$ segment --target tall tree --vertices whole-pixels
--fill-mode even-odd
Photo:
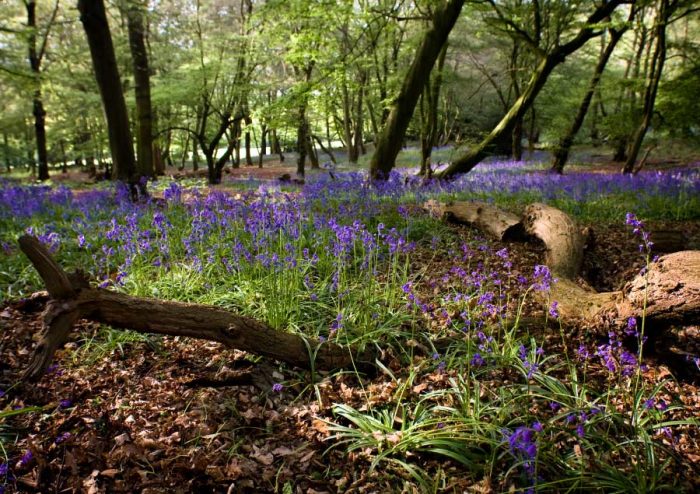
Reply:
[[[136,183],[135,173],[136,169],[132,138],[129,124],[129,120],[111,35],[107,19],[103,0],[78,0],[78,9],[80,13],[80,18],[86,34],[95,75],[101,97],[107,124],[110,150],[113,162],[113,176],[119,180],[128,182],[132,184]]]
[[[635,0],[610,0],[596,7],[573,38],[562,44],[555,42],[548,49],[544,49],[530,36],[526,30],[512,19],[505,16],[494,0],[490,1],[497,15],[505,25],[512,29],[513,33],[531,46],[540,55],[540,60],[523,92],[496,126],[476,147],[457,157],[439,176],[444,178],[459,174],[468,172],[489,155],[494,145],[505,135],[510,135],[515,125],[531,107],[553,70],[591,39],[602,34],[599,24],[609,17],[619,5]]]
[[[627,157],[623,169],[623,173],[632,173],[643,141],[652,119],[656,97],[666,58],[666,28],[673,10],[677,7],[679,0],[659,0],[655,18],[654,33],[655,48],[651,60],[644,92],[642,115],[639,125],[633,135],[627,151]]]
[[[434,65],[446,41],[460,14],[464,0],[447,0],[439,4],[433,13],[431,20],[431,26],[425,33],[411,65],[405,77],[400,91],[393,103],[388,118],[376,143],[376,148],[370,162],[370,175],[372,179],[385,179],[393,168],[405,134],[417,103]]]
[[[576,114],[572,123],[565,135],[561,138],[555,151],[552,163],[552,171],[561,174],[568,159],[570,149],[578,132],[582,126],[599,82],[607,64],[616,46],[624,33],[628,28],[628,24],[619,29],[610,29],[610,38],[596,65],[593,75]]]
[[[153,118],[150,89],[150,73],[147,50],[145,40],[144,17],[146,6],[141,0],[129,0],[125,7],[127,16],[127,24],[130,50],[133,68],[137,131],[137,172],[140,177],[153,177],[154,173],[153,142]]]
[[[33,114],[38,163],[38,179],[43,181],[49,179],[47,146],[45,121],[46,115],[42,97],[41,66],[45,53],[50,32],[58,11],[59,0],[57,0],[44,32],[41,36],[40,45],[37,50],[37,40],[38,28],[36,18],[36,0],[25,0],[25,6],[27,14],[28,42],[28,57],[34,83],[33,100]]]

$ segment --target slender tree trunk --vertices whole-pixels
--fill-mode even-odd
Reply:
[[[199,151],[195,141],[192,144],[192,157],[193,171],[198,171],[199,167]]]
[[[642,59],[647,43],[647,29],[643,22],[644,13],[642,12],[639,16],[639,23],[635,32],[633,47],[636,48],[634,57],[630,59],[626,67],[623,79],[625,81],[629,81],[631,71],[633,80],[638,79],[642,63]],[[628,110],[628,118],[632,118],[636,105],[636,91],[632,90],[630,84],[626,84],[622,88],[616,104],[614,114],[622,113],[623,101]],[[625,131],[614,140],[615,148],[613,156],[613,161],[618,162],[624,162],[627,158],[627,149],[630,138],[629,132]]]
[[[515,119],[510,138],[510,154],[513,160],[518,161],[522,161],[522,146],[523,124],[524,113],[519,117]],[[519,44],[516,40],[514,43],[510,61],[510,72],[513,94],[516,99],[521,95],[521,89],[519,75]]]
[[[268,130],[266,122],[261,122],[261,128],[260,149],[258,159],[258,167],[261,168],[263,167],[263,161],[267,151],[267,136]]]
[[[363,106],[365,86],[367,77],[365,72],[363,70],[360,75],[359,85],[357,97],[357,102],[355,110],[354,129],[353,133],[354,137],[354,146],[356,156],[364,155],[366,151],[364,144],[364,137],[363,133],[364,121],[364,104]]]
[[[135,159],[126,104],[123,96],[121,82],[103,0],[78,0],[78,7],[82,24],[86,33],[96,79],[100,92],[107,122],[109,141],[113,164],[113,177],[123,181],[128,181],[133,184],[135,180]]]
[[[357,147],[354,145],[353,138],[353,130],[351,106],[352,105],[346,80],[342,85],[343,113],[343,124],[344,138],[349,162],[353,163],[357,163],[358,159]]]
[[[432,19],[432,25],[426,32],[403,82],[400,92],[393,104],[387,121],[378,139],[376,148],[370,162],[370,175],[372,179],[386,179],[393,168],[407,129],[419,97],[428,79],[439,54],[458,18],[465,0],[447,0],[436,9]]]
[[[513,104],[510,109],[488,136],[473,149],[458,157],[439,175],[443,178],[470,171],[490,153],[496,143],[505,135],[509,135],[516,123],[532,105],[540,91],[543,87],[552,71],[570,55],[580,48],[590,39],[601,34],[595,30],[597,24],[609,16],[615,8],[625,0],[611,0],[596,8],[594,13],[590,15],[587,21],[575,37],[563,45],[558,46],[544,56],[535,70],[523,93]]]
[[[661,78],[666,57],[666,26],[672,10],[669,6],[669,0],[660,0],[655,29],[656,46],[652,59],[644,95],[644,104],[643,108],[642,119],[632,138],[627,154],[627,159],[623,168],[623,173],[632,173],[634,169],[641,146],[652,119],[656,96]]]
[[[246,128],[244,137],[245,143],[245,152],[246,166],[253,166],[251,154],[251,138],[250,125],[253,123],[251,118],[248,114],[245,118],[245,122]]]
[[[448,44],[446,41],[438,57],[436,73],[432,82],[429,80],[426,85],[423,95],[423,99],[427,99],[427,107],[423,113],[424,117],[424,125],[422,126],[421,147],[421,162],[419,174],[424,176],[432,173],[430,165],[430,160],[433,148],[437,144],[438,130],[438,116],[439,98],[442,82],[443,73]]]
[[[153,142],[153,130],[152,109],[150,91],[150,77],[148,57],[145,40],[145,33],[143,20],[145,8],[141,1],[131,0],[126,8],[129,43],[133,66],[137,129],[137,172],[140,177],[154,177]]]
[[[318,156],[314,146],[312,138],[310,134],[310,131],[307,123],[307,136],[306,134],[307,151],[311,164],[311,169],[320,169]]]
[[[12,161],[10,155],[10,150],[8,136],[7,132],[3,132],[3,143],[4,151],[5,165],[8,173],[12,172]]]
[[[31,124],[27,121],[23,121],[24,125],[24,131],[25,147],[27,159],[27,166],[30,170],[31,176],[36,179],[36,173],[37,171],[36,167],[35,154],[35,150],[32,144],[32,136],[33,138],[32,128]]]
[[[49,179],[48,162],[48,156],[46,139],[45,118],[46,113],[44,109],[41,88],[41,54],[37,52],[37,42],[36,5],[35,0],[29,0],[25,2],[27,14],[27,26],[29,30],[28,45],[29,43],[29,61],[33,77],[35,87],[33,95],[33,111],[35,135],[38,163],[38,179],[42,181]]]
[[[234,126],[234,136],[235,141],[234,148],[234,153],[233,168],[239,168],[241,160],[240,151],[240,145],[241,141],[242,133],[240,122],[237,122]]]
[[[179,172],[180,171],[184,170],[186,164],[186,160],[188,151],[190,138],[190,134],[189,133],[185,133],[184,143],[183,144],[183,148],[180,161],[180,165],[178,168]]]
[[[532,156],[535,150],[535,146],[539,139],[539,131],[537,128],[536,108],[533,106],[530,111],[529,127],[528,134],[528,153]]]
[[[297,163],[297,177],[303,178],[305,174],[305,164],[308,146],[307,145],[307,135],[308,129],[305,115],[306,111],[306,106],[304,102],[299,108],[298,113],[299,122],[297,130],[297,145],[296,145],[298,154]]]
[[[63,174],[67,174],[68,170],[68,161],[65,149],[65,143],[64,139],[60,139],[59,144],[61,149],[62,163],[62,172]]]
[[[313,139],[319,144],[319,146],[324,153],[329,156],[330,159],[333,164],[337,163],[336,159],[333,153],[331,148],[324,145],[322,140],[319,136],[315,135],[312,135]]]
[[[601,77],[610,58],[618,42],[626,30],[610,30],[610,39],[600,57],[596,66],[591,80],[573,121],[570,127],[564,136],[560,139],[559,144],[553,158],[552,167],[552,171],[561,174],[567,161],[571,147],[577,134],[582,126]]]

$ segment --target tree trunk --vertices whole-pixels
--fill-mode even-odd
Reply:
[[[444,44],[437,61],[436,73],[432,81],[429,79],[426,83],[421,102],[423,112],[421,112],[423,123],[421,127],[421,161],[419,174],[423,176],[430,176],[432,172],[430,161],[433,148],[436,145],[438,136],[438,113],[439,97],[442,83],[442,79],[448,44],[447,40]],[[426,108],[423,108],[424,101],[427,97],[427,103]]]
[[[370,175],[373,180],[380,179],[386,179],[393,168],[407,129],[419,97],[430,76],[431,71],[461,11],[465,0],[448,0],[437,7],[433,15],[431,28],[425,33],[411,65],[405,77],[399,94],[393,104],[388,118],[377,141],[376,147],[370,162]]]
[[[627,326],[629,318],[645,319],[647,335],[653,337],[671,325],[694,325],[700,317],[700,251],[682,251],[662,256],[650,264],[648,272],[640,274],[624,286],[622,291],[597,293],[589,288],[582,287],[575,281],[583,254],[583,242],[581,233],[571,218],[560,210],[541,204],[532,204],[526,208],[521,225],[527,233],[540,239],[547,247],[546,262],[551,271],[558,280],[552,280],[550,289],[537,295],[546,304],[557,300],[559,314],[564,323],[583,323],[593,331],[606,335],[608,330],[624,330]],[[465,212],[451,217],[471,224],[505,240],[515,240],[519,237],[499,233],[518,228],[513,222],[517,220],[506,213],[486,204],[481,212],[468,203],[464,203],[456,208],[452,205],[437,205],[438,210]],[[428,207],[434,210],[435,204],[427,203]]]
[[[310,131],[307,124],[306,140],[307,152],[309,158],[311,163],[311,169],[318,169],[320,168],[318,156],[315,147],[313,143],[312,136],[310,135]]]
[[[354,145],[353,138],[353,129],[351,107],[351,102],[346,80],[343,82],[342,88],[343,110],[343,125],[344,137],[349,163],[357,163],[358,159],[357,147]]]
[[[242,130],[241,126],[240,121],[234,124],[234,140],[235,142],[234,147],[234,151],[233,168],[239,168],[241,160],[240,153],[240,146],[242,134]]]
[[[100,92],[107,123],[109,141],[113,164],[113,176],[120,180],[129,182],[133,184],[135,179],[135,159],[126,104],[123,96],[121,82],[103,0],[78,0],[78,8],[80,12],[80,18],[86,33],[96,79]]]
[[[441,203],[434,200],[430,200],[423,204],[423,208],[444,220],[471,225],[487,233],[499,241],[518,240],[523,240],[526,236],[521,220],[518,216],[480,201],[460,201]]]
[[[44,281],[51,299],[44,316],[45,331],[22,378],[33,380],[40,378],[50,363],[56,350],[64,343],[77,320],[83,318],[109,325],[115,328],[134,330],[140,332],[197,338],[220,342],[229,348],[252,352],[264,357],[276,359],[301,368],[330,371],[344,368],[366,370],[374,370],[376,355],[370,350],[359,350],[276,330],[263,323],[210,306],[146,299],[90,287],[89,282],[79,275],[68,275],[53,259],[48,251],[35,237],[23,236],[19,241],[22,250],[30,259]]]
[[[258,167],[261,168],[263,167],[263,159],[266,154],[267,150],[267,134],[268,130],[266,122],[261,122],[261,127],[260,150],[258,160]]]
[[[277,132],[277,129],[271,129],[271,154],[278,154],[280,162],[284,162],[285,157],[284,157]]]
[[[63,138],[62,137],[59,141],[60,149],[61,147],[62,167],[62,173],[67,175],[68,171],[68,160],[65,149],[65,142]]]
[[[601,54],[586,92],[571,126],[566,133],[561,139],[555,152],[552,164],[552,171],[561,174],[568,159],[570,149],[578,132],[582,126],[601,77],[610,58],[618,42],[626,30],[626,28],[618,30],[610,30],[610,39],[605,49]]]
[[[43,53],[38,53],[36,44],[37,38],[36,9],[36,4],[35,0],[29,0],[25,2],[27,14],[27,26],[29,30],[28,42],[29,48],[29,61],[34,81],[33,106],[33,111],[35,135],[38,163],[38,180],[43,181],[49,179],[47,145],[46,141],[45,118],[46,113],[43,104],[41,86],[41,61]]]
[[[179,172],[180,171],[184,170],[186,163],[187,154],[189,149],[190,138],[190,134],[189,133],[185,133],[184,143],[183,144],[183,148],[180,161],[180,165],[178,168]]]
[[[595,30],[597,24],[609,16],[624,0],[611,0],[596,8],[595,12],[591,14],[575,38],[562,45],[557,46],[544,56],[535,70],[527,86],[521,95],[513,104],[510,109],[497,125],[485,139],[473,149],[456,158],[439,176],[445,178],[470,171],[493,151],[494,146],[504,135],[509,136],[515,125],[532,105],[540,91],[544,86],[551,72],[570,55],[580,48],[590,39],[601,34],[600,32]]]
[[[655,36],[656,40],[656,47],[651,62],[651,67],[645,89],[642,119],[632,138],[631,142],[627,151],[627,157],[623,169],[623,173],[632,173],[643,141],[652,119],[656,97],[664,66],[666,57],[666,26],[672,10],[669,6],[668,0],[660,0],[659,10],[657,15]]]
[[[131,0],[126,8],[129,44],[133,65],[137,128],[137,174],[141,177],[153,178],[154,174],[152,109],[150,91],[150,77],[148,57],[145,40],[145,34],[143,19],[146,6],[135,0]]]
[[[245,154],[246,166],[253,166],[251,154],[251,138],[250,125],[252,124],[252,120],[250,116],[246,114],[244,121],[246,128],[244,135],[245,149]]]
[[[315,135],[312,135],[313,139],[318,143],[322,151],[327,155],[328,155],[332,163],[336,164],[337,162],[335,157],[331,149],[326,147],[323,143],[321,138]]]
[[[12,161],[10,157],[10,150],[7,132],[3,132],[3,139],[4,155],[5,165],[8,173],[12,172]]]
[[[545,262],[554,274],[571,279],[578,275],[583,262],[584,244],[584,238],[575,222],[565,213],[557,209],[542,203],[533,203],[526,207],[523,214],[523,227],[528,234],[542,240],[546,247]]]
[[[306,108],[305,103],[298,108],[298,115],[299,121],[297,131],[297,141],[296,146],[298,154],[297,163],[297,175],[299,178],[303,178],[305,174],[305,164],[308,146],[307,143],[307,124],[305,116]]]

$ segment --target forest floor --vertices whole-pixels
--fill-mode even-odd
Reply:
[[[391,402],[398,381],[385,374],[363,380],[352,374],[325,375],[310,391],[308,374],[282,366],[273,369],[275,379],[287,383],[281,392],[263,391],[251,385],[227,385],[227,380],[255,371],[258,366],[241,352],[226,350],[216,343],[167,337],[117,346],[115,351],[88,361],[76,361],[72,349],[89,343],[98,330],[97,325],[83,321],[48,373],[39,383],[7,389],[7,384],[16,382],[29,360],[41,328],[41,314],[46,300],[39,295],[33,298],[10,301],[0,308],[0,380],[6,395],[0,398],[0,407],[39,407],[42,413],[20,414],[5,422],[15,440],[15,451],[25,451],[25,458],[11,465],[14,477],[6,492],[143,492],[283,492],[288,493],[355,492],[400,492],[408,473],[390,468],[372,469],[371,458],[361,450],[349,454],[341,447],[330,450],[328,423],[334,420],[331,409],[334,403],[344,403],[357,408]],[[594,224],[596,243],[586,254],[583,277],[598,290],[618,289],[644,266],[636,242],[624,225]],[[697,375],[692,372],[677,381],[669,378],[677,373],[662,355],[646,355],[644,377],[651,382],[665,382],[659,395],[685,406],[683,417],[700,417],[700,392]],[[497,492],[515,487],[494,484],[488,472],[480,480],[462,476],[461,466],[443,458],[429,456],[421,460],[425,470],[441,472],[444,492]],[[690,428],[666,441],[688,470],[683,473],[683,491],[700,490],[700,435],[697,428]],[[515,272],[529,272],[543,260],[543,249],[533,244],[507,244]],[[446,388],[457,377],[453,371],[436,368],[413,381],[407,393],[416,395],[427,390]],[[426,269],[419,260],[427,259],[432,273],[447,272],[454,265],[449,253],[426,250],[415,254],[416,268]],[[694,240],[700,238],[700,221],[660,221],[647,224],[648,228],[682,232]],[[267,165],[263,169],[242,167],[230,175],[271,181],[295,168]],[[688,353],[700,354],[700,328],[694,325],[674,335]],[[576,328],[567,328],[567,350],[573,353],[580,342],[596,339]],[[480,234],[466,226],[450,226],[456,235],[469,240]],[[398,380],[409,372],[397,364],[391,368]],[[550,345],[564,351],[558,335],[549,335]],[[528,315],[541,314],[543,309],[527,304]],[[493,252],[507,246],[497,241],[488,241]],[[602,363],[600,369],[591,374],[603,376]]]

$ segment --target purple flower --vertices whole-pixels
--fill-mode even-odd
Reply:
[[[549,315],[556,320],[559,316],[558,309],[558,303],[557,301],[553,301],[548,311]]]
[[[274,383],[272,387],[272,391],[276,393],[278,393],[282,391],[284,387],[281,383]]]
[[[62,408],[69,408],[72,406],[72,402],[68,399],[64,399],[59,402],[59,407]]]
[[[71,437],[71,433],[69,432],[64,432],[58,436],[55,441],[55,444],[60,444],[70,439]]]
[[[550,409],[554,412],[558,411],[561,407],[561,405],[557,402],[550,402],[549,405]]]
[[[546,291],[550,289],[552,282],[556,281],[552,276],[551,272],[546,265],[536,265],[534,268],[534,279],[533,288],[537,291]]]
[[[471,365],[477,367],[483,366],[485,364],[485,360],[483,358],[480,354],[481,353],[475,353],[472,358],[470,362]]]
[[[4,397],[6,393],[4,390],[0,389],[0,398]]]
[[[31,450],[27,450],[20,459],[19,464],[20,467],[26,466],[28,464],[33,460],[33,454]]]
[[[0,464],[0,476],[5,476],[8,474],[9,470],[9,466],[7,463],[4,463]]]
[[[585,429],[583,424],[579,424],[576,428],[576,433],[578,437],[583,438],[585,435]]]
[[[664,399],[659,399],[657,403],[657,407],[660,411],[664,411],[668,409],[668,406]]]
[[[543,425],[539,422],[535,422],[532,426],[533,429],[537,432],[542,432],[544,428],[543,429]]]

